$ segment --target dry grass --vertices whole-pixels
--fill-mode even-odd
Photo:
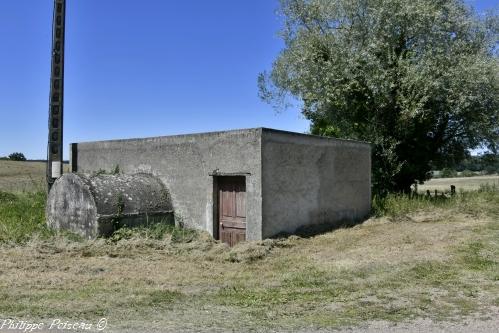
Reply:
[[[0,317],[47,320],[55,317],[92,321],[106,316],[113,330],[200,330],[217,329],[241,331],[251,330],[328,328],[359,324],[371,320],[401,321],[414,318],[453,319],[469,316],[497,316],[499,305],[499,193],[477,193],[469,199],[469,205],[427,208],[400,215],[369,219],[363,224],[308,238],[291,237],[287,239],[244,243],[230,249],[203,233],[170,234],[160,239],[132,233],[111,240],[77,241],[61,236],[50,239],[33,239],[24,245],[0,245]]]
[[[423,193],[429,190],[432,192],[436,190],[440,192],[450,192],[450,185],[456,185],[456,191],[469,191],[478,190],[482,185],[499,186],[499,175],[489,175],[487,176],[459,177],[453,178],[438,178],[432,179],[426,182],[422,185],[418,185],[418,191]]]
[[[433,320],[461,320],[470,316],[482,318],[499,315],[499,193],[495,187],[479,192],[460,194],[450,199],[411,199],[401,196],[391,196],[380,207],[381,218],[373,218],[355,227],[341,229],[308,238],[291,237],[286,239],[243,243],[231,249],[215,241],[207,234],[183,230],[162,230],[120,231],[110,240],[83,241],[69,235],[55,235],[43,226],[43,193],[0,193],[0,318],[48,321],[52,318],[95,322],[102,317],[108,318],[111,330],[152,331],[234,330],[238,331],[282,329],[307,331],[316,328],[330,328],[361,324],[371,320],[403,321],[416,318],[429,318]],[[19,184],[28,184],[36,174],[43,183],[44,163],[0,161],[0,189],[29,190]],[[478,177],[462,179],[476,181]]]
[[[43,190],[45,185],[45,163],[39,162],[25,162],[0,160],[0,189],[4,191],[13,191],[17,192],[26,191]]]
[[[43,191],[46,189],[45,176],[46,164],[42,162],[16,161],[0,160],[0,190],[5,191],[20,192]],[[64,172],[68,172],[69,167],[66,163],[64,166]]]

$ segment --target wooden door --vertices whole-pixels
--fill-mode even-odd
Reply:
[[[218,220],[219,239],[223,242],[229,244],[230,247],[246,239],[246,190],[245,177],[241,176],[228,176],[224,177],[218,177],[218,213]]]

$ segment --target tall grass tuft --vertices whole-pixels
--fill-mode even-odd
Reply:
[[[160,240],[165,238],[168,235],[173,243],[187,243],[192,241],[200,235],[196,230],[179,227],[175,225],[170,219],[164,219],[163,221],[148,225],[132,227],[121,227],[112,234],[109,239],[110,242],[117,242],[125,239],[140,238]]]
[[[46,193],[42,191],[34,192],[12,193],[0,191],[0,243],[24,243],[35,236],[44,238],[53,234],[47,227],[45,223],[45,211]]]
[[[430,196],[412,193],[411,194],[395,193],[391,193],[384,197],[374,196],[372,203],[372,215],[377,217],[384,216],[396,217],[405,215],[419,211],[428,210],[435,208],[459,209],[461,212],[474,213],[483,212],[484,208],[488,213],[499,214],[499,188],[495,185],[483,185],[476,191],[458,192],[453,195],[447,194],[442,194],[435,196]]]
[[[10,243],[11,244],[23,244],[34,238],[43,239],[47,239],[58,234],[70,240],[81,240],[80,237],[69,232],[59,232],[49,229],[46,224],[45,214],[46,196],[45,191],[29,192],[20,192],[14,193],[10,192],[0,191],[0,244]],[[167,219],[159,223],[131,228],[124,227],[117,230],[109,239],[110,242],[116,242],[123,239],[140,238],[161,240],[167,236],[175,243],[187,243],[196,239],[200,235],[196,231],[175,226],[173,220]]]

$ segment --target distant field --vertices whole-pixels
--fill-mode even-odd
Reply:
[[[0,191],[29,192],[39,190],[45,190],[45,162],[20,162],[16,161],[0,160]],[[434,191],[435,189],[440,192],[445,191],[450,191],[450,185],[455,185],[457,191],[463,190],[464,191],[477,190],[482,185],[486,184],[499,186],[499,175],[491,175],[487,176],[462,177],[452,178],[439,178],[433,179],[418,187],[418,192],[426,192],[426,190]],[[64,164],[64,172],[69,172],[69,164]]]
[[[450,186],[452,185],[456,186],[456,191],[468,191],[475,190],[479,189],[481,185],[499,186],[499,175],[490,175],[486,176],[463,177],[451,178],[440,178],[432,179],[424,184],[418,186],[418,192],[426,192],[426,190],[432,191],[436,190],[440,192],[443,191],[450,191]]]
[[[43,162],[31,162],[27,161],[23,162],[16,161],[0,160],[0,191],[28,192],[40,190],[45,190],[46,183],[45,182],[45,168],[46,164]],[[66,173],[69,169],[69,165],[63,165]]]

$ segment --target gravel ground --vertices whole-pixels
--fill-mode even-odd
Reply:
[[[413,322],[395,324],[388,322],[378,321],[380,322],[372,322],[364,327],[346,329],[332,332],[343,333],[377,333],[381,332],[386,333],[420,333],[487,333],[495,333],[499,332],[499,319],[497,316],[495,319],[487,320],[469,320],[460,323],[448,322],[440,322],[436,323],[429,320],[420,319]]]
[[[410,322],[400,323],[396,323],[384,321],[373,321],[357,327],[327,330],[305,329],[297,331],[252,330],[244,330],[236,329],[227,331],[221,330],[205,330],[201,328],[187,331],[171,329],[161,330],[140,330],[144,333],[185,333],[189,332],[204,333],[237,333],[241,332],[290,333],[499,333],[499,312],[487,319],[465,319],[454,322],[434,322],[429,319],[418,319]],[[113,333],[124,332],[111,330],[103,332]],[[125,331],[127,333],[137,332],[135,330]]]
[[[434,323],[430,320],[417,320],[413,322],[395,324],[383,321],[373,322],[361,327],[350,328],[338,330],[301,330],[295,333],[385,333],[499,333],[499,318],[482,321],[476,320],[472,320],[461,323],[445,322]],[[218,332],[222,333],[229,332],[233,333],[238,332],[245,332],[240,330],[226,331],[206,331],[200,328],[199,330],[189,331],[166,330],[164,331],[140,331],[144,333],[168,333],[207,332],[212,333]],[[249,332],[289,333],[294,331],[256,331],[250,330]],[[126,333],[136,332],[136,330],[126,331]],[[119,331],[112,331],[113,333]]]
[[[458,322],[434,322],[428,319],[420,319],[410,322],[393,324],[392,322],[380,321],[370,322],[359,327],[346,328],[338,330],[326,330],[304,329],[297,331],[287,331],[243,330],[236,329],[227,331],[221,330],[206,330],[201,328],[191,330],[161,329],[149,329],[139,330],[143,333],[173,333],[202,332],[214,333],[243,332],[258,332],[281,333],[352,333],[416,333],[495,333],[499,332],[499,314],[493,318],[485,320],[481,319],[469,319]],[[84,331],[72,330],[36,330],[32,330],[32,332],[46,333],[53,332],[86,332],[125,333],[137,333],[138,329],[126,330],[115,330],[106,328],[102,331],[94,330]],[[0,332],[21,332],[24,330],[10,330],[0,329]]]

